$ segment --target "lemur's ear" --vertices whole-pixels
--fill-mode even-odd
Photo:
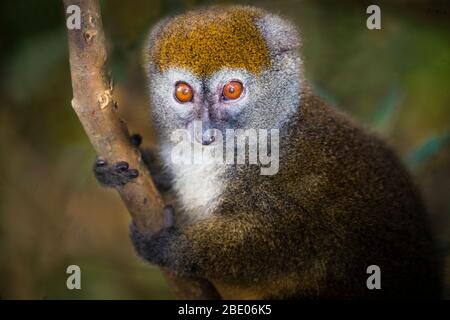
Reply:
[[[279,16],[271,14],[268,14],[260,18],[256,21],[256,24],[261,31],[266,42],[272,55],[277,55],[285,53],[283,52],[293,51],[297,50],[300,46],[300,38],[296,28],[294,24],[287,20]]]

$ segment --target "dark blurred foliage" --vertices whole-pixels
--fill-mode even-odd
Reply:
[[[101,189],[91,175],[91,165],[95,155],[70,105],[71,91],[64,13],[61,1],[53,0],[43,1],[7,0],[0,3],[0,296],[4,298],[173,298],[158,269],[138,261],[128,239],[128,214],[115,191]],[[447,1],[377,1],[382,10],[382,31],[371,31],[366,28],[366,7],[372,3],[365,1],[324,1],[266,0],[242,2],[256,5],[291,18],[301,29],[306,76],[319,94],[385,138],[396,150],[411,170],[425,198],[446,265],[447,297],[450,279],[450,89],[450,8]],[[119,103],[121,113],[133,132],[143,132],[146,146],[154,143],[148,112],[145,84],[141,69],[140,49],[149,27],[162,17],[217,1],[178,0],[130,1],[109,0],[102,2],[103,20],[110,50],[110,64],[116,85],[115,96]],[[82,268],[82,290],[66,290],[66,266],[76,264]]]

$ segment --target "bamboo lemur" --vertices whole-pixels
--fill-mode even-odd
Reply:
[[[252,7],[232,6],[202,9],[161,21],[151,32],[145,52],[153,115],[160,136],[162,161],[168,172],[169,180],[162,179],[164,171],[153,169],[159,184],[169,181],[171,190],[176,195],[174,224],[156,234],[141,234],[131,225],[131,237],[138,254],[151,263],[167,268],[178,274],[206,278],[213,283],[224,298],[332,298],[439,297],[439,268],[422,201],[408,174],[393,152],[380,141],[314,95],[303,80],[302,63],[299,53],[299,37],[293,25],[280,17]],[[207,128],[225,129],[279,128],[280,145],[279,172],[274,175],[261,175],[258,165],[193,164],[189,165],[173,164],[169,155],[174,145],[169,136],[178,128],[192,128],[193,120],[199,120]],[[138,172],[122,162],[110,165],[100,158],[95,165],[96,177],[104,184],[117,187],[131,182]],[[369,290],[366,285],[368,265],[378,265],[381,269],[381,290]],[[204,145],[211,145],[211,136],[202,133],[200,142]]]

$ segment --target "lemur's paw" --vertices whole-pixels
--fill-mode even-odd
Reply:
[[[130,237],[137,254],[143,258],[143,259],[155,264],[163,266],[167,264],[166,258],[165,257],[168,252],[167,249],[171,241],[170,240],[173,236],[175,228],[174,225],[174,210],[172,206],[166,206],[163,211],[164,219],[164,225],[161,230],[154,233],[143,230],[139,230],[134,222],[134,220],[130,225]]]
[[[109,165],[105,159],[97,156],[94,166],[94,173],[97,179],[102,185],[110,187],[118,187],[126,185],[129,182],[139,176],[138,170],[134,169],[130,169],[128,163],[124,161],[120,161],[113,164]]]
[[[132,135],[131,135],[129,139],[130,139],[131,144],[136,147],[139,147],[141,145],[142,141],[142,136],[138,134],[134,134]]]

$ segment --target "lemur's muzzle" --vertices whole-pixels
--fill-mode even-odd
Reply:
[[[191,138],[196,139],[194,140],[203,145],[211,145],[216,141],[216,137],[219,132],[217,129],[213,129],[209,121],[194,120],[187,125],[187,128],[191,134]]]

